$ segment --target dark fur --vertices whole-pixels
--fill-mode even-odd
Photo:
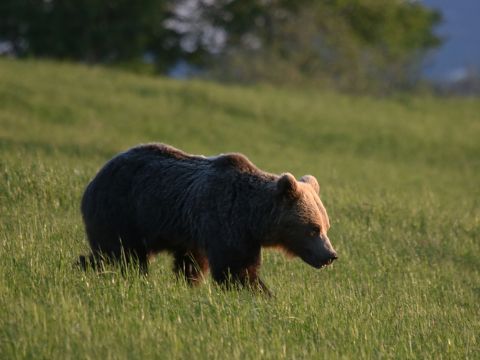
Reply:
[[[213,277],[218,283],[229,284],[229,280],[268,291],[258,277],[257,270],[260,264],[261,246],[278,245],[272,237],[278,232],[279,219],[285,210],[285,201],[278,193],[278,176],[261,171],[241,154],[229,154],[211,158],[190,155],[167,145],[159,144],[149,144],[136,147],[116,156],[106,164],[88,186],[83,196],[81,209],[92,253],[89,259],[81,258],[82,265],[98,265],[100,259],[138,261],[142,272],[147,271],[149,257],[161,251],[167,251],[174,255],[174,270],[192,283],[197,282],[209,267]]]

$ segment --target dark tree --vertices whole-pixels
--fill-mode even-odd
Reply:
[[[11,43],[16,55],[27,56],[53,57],[63,59],[74,59],[90,62],[111,63],[140,58],[147,53],[163,59],[158,63],[166,65],[176,60],[176,51],[167,45],[169,36],[175,35],[163,27],[163,21],[168,15],[168,2],[159,0],[111,0],[107,1],[87,0],[2,0],[0,7],[0,39]]]

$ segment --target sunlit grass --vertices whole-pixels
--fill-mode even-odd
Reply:
[[[480,210],[480,101],[473,99],[445,99],[405,97],[390,99],[356,98],[328,93],[300,92],[264,87],[247,88],[135,76],[110,70],[44,62],[20,62],[1,60],[0,73],[0,358],[163,358],[253,359],[262,358],[477,358],[479,353],[480,313]],[[148,278],[137,277],[133,269],[123,278],[114,267],[102,274],[78,271],[73,265],[78,255],[88,250],[79,211],[79,201],[85,185],[103,163],[114,154],[136,144],[152,141],[166,142],[192,153],[209,155],[229,151],[243,152],[262,169],[274,172],[310,173],[316,176],[333,225],[329,235],[341,258],[332,267],[318,271],[299,261],[285,259],[282,255],[265,250],[262,275],[276,297],[270,300],[244,291],[223,292],[208,277],[203,285],[194,289],[175,279],[171,271],[171,259],[162,255],[153,263]]]

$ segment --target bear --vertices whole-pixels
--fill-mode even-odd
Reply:
[[[313,267],[320,268],[333,262],[338,256],[326,234],[330,227],[329,218],[319,196],[320,187],[315,177],[308,174],[297,180],[289,173],[278,175],[259,170],[246,156],[239,153],[231,153],[210,157],[188,154],[167,144],[151,143],[137,146],[115,156],[103,166],[86,188],[81,201],[81,211],[91,251],[90,256],[80,256],[81,266],[94,268],[105,261],[127,264],[134,261],[141,273],[147,274],[149,258],[164,250],[174,256],[174,271],[192,285],[198,283],[209,269],[215,282],[225,286],[233,285],[245,286],[271,294],[258,275],[261,259],[261,249],[271,247],[280,248],[290,255],[297,256]]]

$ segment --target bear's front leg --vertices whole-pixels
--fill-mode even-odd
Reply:
[[[257,272],[260,265],[260,250],[259,248],[254,252],[242,253],[237,250],[232,251],[225,249],[222,251],[209,251],[209,261],[213,279],[219,284],[229,289],[233,285],[250,288],[252,290],[261,292],[269,296],[273,295],[258,276]]]
[[[204,255],[198,251],[178,251],[174,253],[174,272],[179,276],[183,276],[189,285],[195,285],[200,282],[202,278],[204,273],[208,271],[208,261],[205,255]]]
[[[257,273],[258,268],[260,264],[256,264],[256,265],[248,267],[245,271],[245,275],[242,280],[242,284],[245,285],[249,286],[253,290],[261,292],[270,297],[272,297],[272,294],[265,284],[260,278]]]

